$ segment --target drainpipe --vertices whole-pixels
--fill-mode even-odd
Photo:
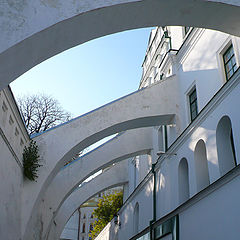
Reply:
[[[156,220],[156,173],[155,169],[156,163],[155,163],[151,165],[153,166],[152,167],[151,171],[153,175],[153,218],[150,222],[150,240],[154,240],[155,238],[153,231],[152,224],[153,226],[153,224]]]
[[[80,207],[78,208],[79,216],[78,229],[78,240],[80,240],[80,230],[81,216],[81,212]]]

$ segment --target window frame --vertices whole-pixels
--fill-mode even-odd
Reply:
[[[191,31],[193,28],[194,27],[183,26],[182,29],[182,38],[185,39]]]
[[[236,56],[233,45],[231,42],[230,46],[228,46],[226,50],[222,53],[222,58],[224,69],[226,82],[227,80],[228,82],[237,70],[237,61]],[[226,67],[229,64],[227,63],[232,63],[232,59],[234,59],[235,63],[231,68],[228,72]],[[225,57],[232,48],[232,53],[233,53],[227,61],[225,58]],[[228,74],[232,71],[233,71],[231,75]]]
[[[199,112],[198,109],[198,101],[197,92],[196,85],[194,85],[188,93],[187,95],[188,99],[188,110],[189,112],[190,122],[193,122],[197,117]],[[193,117],[192,112],[192,106],[195,102],[196,104],[195,103],[196,109],[196,115],[197,116]],[[195,92],[196,97],[192,103],[191,101],[191,95]]]

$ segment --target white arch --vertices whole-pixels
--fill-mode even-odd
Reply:
[[[197,143],[195,147],[194,153],[195,171],[196,177],[197,191],[199,192],[210,184],[208,166],[208,162],[207,158],[206,147],[205,143],[201,138]]]
[[[39,0],[33,1],[20,0],[10,4],[5,1],[1,1],[0,8],[2,13],[0,17],[0,85],[0,89],[7,86],[9,83],[28,70],[43,61],[65,50],[90,40],[116,32],[150,26],[158,26],[177,25],[209,28],[229,33],[235,35],[239,35],[240,29],[239,25],[240,19],[238,1],[225,1],[225,5],[217,1],[195,0],[170,0],[166,1],[146,0],[112,0],[94,1],[90,0],[76,1],[43,1]],[[222,14],[227,17],[222,18]]]
[[[78,190],[72,193],[64,203],[61,207],[55,218],[53,223],[51,225],[48,236],[43,239],[47,239],[51,240],[55,239],[59,239],[59,238],[64,227],[68,220],[78,207],[85,202],[95,195],[109,188],[126,184],[128,182],[127,169],[127,161],[124,161],[114,166],[88,183],[83,186]]]
[[[72,158],[76,154],[88,146],[107,136],[130,129],[144,127],[166,124],[170,124],[175,122],[174,114],[179,112],[175,103],[178,102],[178,90],[177,79],[174,75],[166,81],[156,84],[151,87],[136,92],[104,106],[98,109],[50,130],[45,132],[34,138],[39,147],[41,157],[45,162],[43,166],[39,170],[39,175],[37,183],[25,182],[23,194],[23,217],[24,221],[22,222],[23,232],[25,231],[27,222],[31,222],[32,209],[37,208],[43,195],[50,183],[59,171],[65,162]],[[166,88],[172,88],[169,94]],[[164,104],[160,103],[164,100]]]
[[[55,215],[61,205],[77,186],[88,177],[99,170],[108,166],[111,164],[118,162],[137,155],[148,154],[152,148],[152,128],[143,128],[139,129],[135,129],[127,131],[104,144],[103,145],[87,154],[74,163],[66,167],[61,171],[57,175],[52,182],[43,198],[44,200],[39,208],[34,210],[31,215],[32,216],[30,224],[27,227],[27,231],[25,235],[26,238],[31,239],[36,229],[34,226],[40,217],[43,221],[43,236],[51,221],[51,220]],[[47,211],[42,210],[47,208]]]
[[[186,158],[182,158],[179,164],[178,169],[178,184],[179,198],[179,202],[180,204],[186,201],[189,197],[189,172],[188,163]]]

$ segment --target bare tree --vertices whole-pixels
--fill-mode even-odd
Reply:
[[[42,94],[36,95],[26,95],[17,99],[20,111],[24,119],[27,129],[30,134],[37,133],[44,131],[50,128],[67,121],[71,118],[71,114],[67,111],[63,110],[58,101],[50,96]]]

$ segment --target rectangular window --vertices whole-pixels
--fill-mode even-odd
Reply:
[[[223,57],[225,72],[227,81],[229,80],[236,71],[237,69],[236,61],[233,49],[233,48],[232,44],[225,52],[223,55]]]
[[[189,101],[190,113],[191,121],[192,121],[197,117],[198,113],[197,98],[196,88],[195,88],[190,92],[189,97]]]
[[[164,151],[166,152],[168,149],[168,136],[167,127],[165,124],[164,126],[163,130],[164,128],[163,134],[164,132]]]

